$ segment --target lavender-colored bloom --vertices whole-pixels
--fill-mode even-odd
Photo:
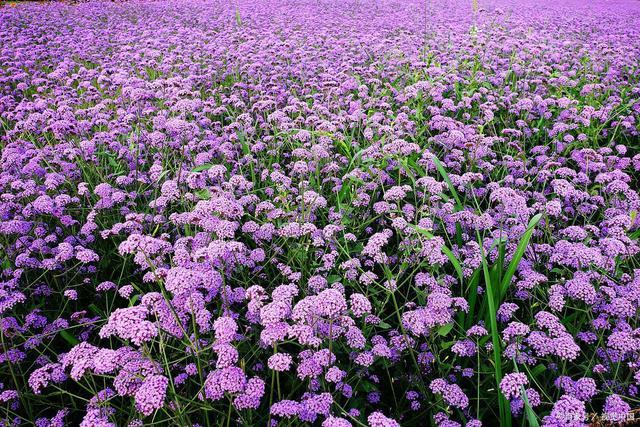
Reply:
[[[464,409],[469,405],[469,400],[458,384],[451,384],[441,378],[433,380],[430,384],[430,388],[433,393],[442,395],[445,402],[449,405]]]
[[[296,416],[300,410],[300,405],[298,402],[290,400],[282,400],[273,404],[270,409],[270,413],[275,416],[289,418]]]
[[[631,410],[631,406],[623,400],[620,396],[616,395],[611,395],[606,398],[605,403],[603,410],[608,420],[615,422],[618,421],[626,421],[628,418]]]
[[[584,402],[564,394],[554,405],[550,415],[543,418],[544,425],[551,426],[556,426],[560,425],[565,426],[582,426],[587,417]]]
[[[528,385],[528,379],[525,374],[521,373],[510,373],[505,375],[502,379],[500,383],[500,389],[503,394],[509,399],[520,396],[522,387]]]
[[[396,421],[387,417],[380,412],[375,412],[370,414],[367,419],[369,427],[398,427],[401,425]]]
[[[290,355],[285,353],[277,353],[269,357],[267,364],[269,368],[275,371],[281,372],[289,370],[292,363],[292,359]]]
[[[167,377],[160,375],[154,375],[145,379],[140,387],[136,392],[134,397],[135,399],[136,407],[143,415],[147,416],[163,406],[167,388],[169,381]]]
[[[8,411],[5,424],[18,424],[17,414],[32,414],[38,427],[76,422],[83,426],[142,425],[147,417],[157,423],[175,419],[198,426],[203,406],[217,413],[230,413],[234,423],[336,425],[418,425],[431,416],[438,426],[492,425],[499,392],[508,397],[513,415],[524,416],[526,375],[506,374],[495,391],[480,394],[480,414],[468,409],[479,387],[490,383],[484,362],[495,357],[523,368],[545,367],[525,396],[545,425],[582,425],[587,411],[617,417],[637,398],[640,381],[640,268],[638,171],[640,8],[635,0],[543,2],[519,0],[424,2],[417,0],[362,2],[278,0],[134,2],[22,3],[0,6],[0,332],[2,336],[0,398]],[[485,317],[491,292],[496,300],[499,343],[491,342]],[[414,387],[425,377],[437,399],[427,403]],[[483,275],[485,260],[494,283]],[[542,406],[540,395],[556,399]],[[26,374],[26,385],[12,377]]]
[[[351,427],[352,423],[345,419],[343,418],[330,416],[324,420],[322,424],[322,427]]]

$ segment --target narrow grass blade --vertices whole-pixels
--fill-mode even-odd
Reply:
[[[75,336],[71,335],[68,331],[64,330],[60,330],[60,336],[71,345],[76,345],[80,343],[80,342]]]
[[[502,379],[502,370],[501,345],[497,323],[497,311],[494,288],[497,284],[492,283],[491,276],[486,255],[482,245],[482,240],[478,231],[477,238],[481,249],[482,263],[482,267],[484,275],[489,310],[488,314],[490,326],[490,330],[493,348],[494,370],[494,374],[496,382],[496,389],[498,396],[498,400],[500,416],[500,425],[510,427],[511,425],[511,415],[508,402],[505,398],[499,391],[499,385]]]
[[[213,167],[213,164],[204,164],[195,167],[190,171],[194,173],[199,172],[201,172],[210,169]]]
[[[433,155],[432,159],[438,171],[443,178],[448,187],[452,194],[456,202],[455,205],[455,211],[461,211],[463,207],[461,200],[447,172],[437,156]],[[463,246],[462,231],[460,224],[456,223],[456,242],[459,246]]]
[[[525,392],[524,387],[522,387],[522,393],[524,404],[525,412],[528,423],[530,427],[539,427],[539,425],[537,417],[530,404],[526,395],[526,390]]]
[[[524,386],[521,386],[521,394],[524,405],[524,409],[527,421],[530,427],[539,427],[538,419],[529,402]],[[515,358],[513,360],[514,364],[515,372],[519,372],[517,364]]]
[[[435,165],[438,171],[443,178],[452,193],[453,196],[456,201],[456,206],[457,210],[462,210],[462,205],[461,200],[447,172],[438,158],[434,155],[432,158]]]
[[[461,283],[464,281],[464,277],[463,272],[461,265],[459,261],[453,252],[445,244],[441,248],[442,252],[445,254],[452,264],[456,272]],[[435,237],[430,232],[422,228],[415,225],[411,225],[415,230],[424,235],[429,239]]]
[[[470,282],[469,289],[467,297],[469,302],[469,309],[465,324],[466,329],[472,326],[472,323],[475,317],[475,311],[477,299],[477,291],[479,283],[480,275],[480,270],[476,270],[471,277]]]
[[[517,268],[521,260],[528,245],[534,230],[542,217],[542,214],[537,214],[531,219],[525,232],[521,238],[517,248],[504,276],[500,285],[499,303],[503,299],[505,295]]]

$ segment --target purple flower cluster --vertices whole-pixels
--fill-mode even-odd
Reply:
[[[38,426],[195,425],[296,425],[396,427],[402,425],[474,426],[519,423],[534,415],[542,426],[583,426],[589,413],[601,413],[613,421],[624,421],[640,399],[640,3],[633,0],[552,0],[422,1],[190,0],[189,1],[0,3],[0,424]]]

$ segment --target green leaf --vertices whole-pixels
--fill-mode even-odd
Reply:
[[[439,327],[437,331],[440,336],[446,336],[453,328],[454,324],[453,323],[449,323]]]
[[[415,291],[418,302],[421,306],[426,304],[426,293],[424,290],[415,288]]]
[[[462,268],[460,263],[451,250],[447,247],[443,245],[441,249],[450,261],[454,267],[457,273],[461,283],[465,282],[464,281],[464,277]]]
[[[535,378],[536,377],[547,370],[547,367],[541,364],[540,364],[531,369],[530,371],[530,375]]]
[[[139,294],[135,294],[131,299],[129,303],[129,307],[133,307],[140,297],[140,295]]]
[[[486,254],[483,248],[480,233],[476,232],[479,245],[480,245],[482,265],[486,287],[487,298],[489,309],[487,314],[489,319],[491,337],[493,346],[494,376],[496,383],[496,390],[500,389],[499,385],[502,379],[501,343],[497,323],[497,315],[496,298],[493,287],[497,284],[492,283]],[[498,390],[498,402],[500,417],[500,424],[506,426],[511,426],[511,413],[506,399]]]
[[[372,383],[367,381],[363,381],[362,383],[361,381],[361,386],[364,391],[369,392],[377,390],[377,387]]]
[[[211,195],[208,189],[204,188],[206,189],[202,189],[194,191],[194,194],[200,198],[202,200],[209,200],[211,196]]]
[[[192,172],[201,172],[209,169],[213,167],[215,165],[211,164],[205,164],[194,167],[191,171]]]
[[[90,304],[88,307],[93,313],[101,316],[103,315],[102,311],[94,304]]]
[[[329,275],[327,278],[328,283],[331,284],[338,282],[341,280],[341,276],[337,275]]]
[[[352,189],[350,184],[346,182],[343,182],[342,187],[338,194],[338,199],[339,203],[341,203],[345,201],[348,201],[349,206],[351,203],[351,193]]]
[[[250,154],[250,148],[247,142],[244,132],[239,131],[235,133],[238,135],[238,139],[241,144],[242,149],[243,153],[245,156],[249,154]]]
[[[479,283],[480,277],[480,271],[478,268],[473,274],[470,280],[469,289],[468,293],[469,309],[465,324],[467,329],[470,327],[474,319],[476,304],[478,295],[477,291]]]
[[[533,232],[536,226],[542,218],[542,214],[537,214],[531,219],[525,232],[521,238],[513,257],[502,280],[500,288],[499,303],[503,299],[508,287],[529,243]]]
[[[441,248],[442,252],[445,254],[452,264],[459,278],[461,283],[464,281],[464,277],[462,268],[460,263],[453,252],[445,244]],[[429,239],[431,239],[435,236],[427,230],[418,226],[411,224],[410,226],[420,233],[424,235]]]
[[[66,330],[62,330],[61,332],[60,330],[60,336],[65,339],[68,343],[75,346],[76,345],[80,343],[80,341],[74,336],[67,331]]]
[[[445,350],[451,347],[455,344],[455,341],[448,341],[450,342],[446,342],[439,345],[439,347]]]
[[[434,155],[432,159],[438,171],[444,180],[447,184],[453,196],[456,201],[456,206],[457,210],[462,210],[462,205],[461,200],[449,176],[439,159]]]
[[[538,419],[529,402],[524,386],[521,386],[521,396],[523,400],[525,412],[528,423],[530,427],[539,427]],[[514,357],[513,361],[515,372],[519,373],[518,365]],[[536,368],[540,368],[539,364]]]
[[[412,170],[412,169],[409,165],[407,159],[403,158],[399,159],[400,164],[405,171],[410,180],[411,180],[413,187],[415,187],[415,175]]]
[[[539,425],[537,417],[534,412],[530,404],[526,395],[526,390],[525,392],[524,387],[522,387],[521,395],[522,393],[524,403],[525,411],[528,423],[530,427],[539,427]]]

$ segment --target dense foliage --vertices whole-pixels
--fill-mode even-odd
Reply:
[[[256,0],[193,2],[29,3],[0,7],[0,413],[6,425],[63,426],[246,425],[347,427],[522,425],[583,426],[594,412],[609,420],[625,420],[640,403],[640,218],[640,5],[637,1],[459,0]]]

